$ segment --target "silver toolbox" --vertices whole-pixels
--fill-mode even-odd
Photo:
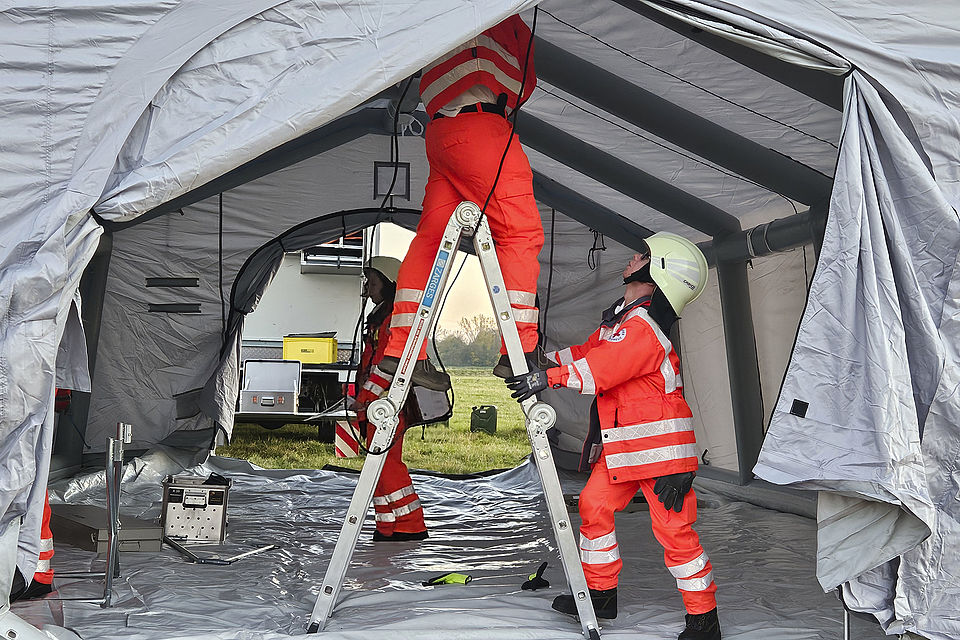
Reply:
[[[287,413],[296,413],[298,409],[298,393],[291,391],[240,391],[240,412]]]
[[[282,360],[246,360],[243,369],[243,382],[240,394],[240,412],[285,413],[297,413],[301,372],[301,365],[300,361]]]
[[[189,475],[168,476],[163,482],[163,499],[161,521],[164,535],[181,541],[222,543],[226,534],[228,494],[232,481],[217,474],[212,474],[207,478]]]

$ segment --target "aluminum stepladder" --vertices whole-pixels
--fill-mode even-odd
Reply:
[[[367,409],[368,418],[376,428],[370,444],[370,451],[384,451],[393,440],[398,426],[398,416],[411,386],[410,377],[422,346],[435,321],[435,305],[443,292],[462,237],[471,236],[484,276],[498,325],[513,371],[521,375],[529,371],[497,258],[489,225],[476,204],[465,200],[457,206],[446,227],[406,344],[387,395],[372,402]],[[570,522],[546,432],[556,421],[555,409],[531,396],[521,404],[526,420],[526,426],[566,578],[572,590],[584,636],[589,640],[600,639],[598,625],[579,557],[579,548]],[[385,455],[367,455],[307,628],[309,634],[323,629],[333,610],[385,462]]]

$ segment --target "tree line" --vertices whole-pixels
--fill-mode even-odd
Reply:
[[[469,318],[462,318],[456,330],[439,330],[435,346],[440,355],[444,365],[485,367],[494,365],[499,358],[500,336],[493,317],[479,314]]]

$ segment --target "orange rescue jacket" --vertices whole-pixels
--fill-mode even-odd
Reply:
[[[646,311],[651,299],[645,297],[628,304],[618,312],[614,311],[622,299],[604,313],[604,321],[585,343],[548,354],[562,365],[547,371],[548,382],[552,388],[566,387],[579,390],[583,394],[596,394],[603,450],[611,482],[617,483],[697,470],[698,458],[691,411],[682,394],[679,359],[668,338]]]

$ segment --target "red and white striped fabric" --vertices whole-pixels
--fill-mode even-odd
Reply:
[[[52,585],[54,576],[54,572],[51,566],[51,561],[54,554],[54,549],[53,536],[50,526],[51,510],[49,504],[49,494],[47,491],[45,498],[41,526],[40,551],[36,571],[33,578],[34,581],[48,585]]]
[[[698,455],[692,421],[692,412],[683,398],[679,359],[669,340],[647,313],[650,298],[644,298],[627,305],[602,326],[583,344],[548,354],[562,365],[547,371],[549,384],[555,388],[562,386],[579,390],[583,394],[596,394],[601,428],[603,452],[611,482],[623,482],[697,470]]]
[[[335,454],[337,458],[350,458],[359,456],[359,443],[348,423],[345,421],[337,421],[335,429]]]
[[[514,15],[459,46],[424,69],[420,82],[420,94],[428,114],[431,118],[442,108],[446,107],[473,87],[479,85],[488,88],[494,97],[505,93],[507,97],[506,107],[510,110],[516,109],[532,92],[536,84],[530,30],[519,16]],[[526,60],[527,80],[523,82],[523,71]],[[463,104],[476,101],[471,99]]]

